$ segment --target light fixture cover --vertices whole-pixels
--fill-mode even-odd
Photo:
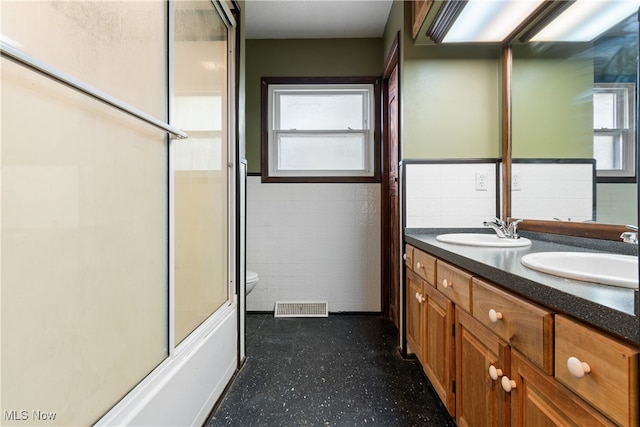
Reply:
[[[535,10],[539,7],[543,0],[469,0],[464,8],[444,38],[442,43],[480,43],[501,42],[510,34]]]
[[[637,12],[640,5],[640,1],[636,0],[577,0],[555,19],[530,39],[535,42],[587,42],[593,40],[607,30],[631,15]]]

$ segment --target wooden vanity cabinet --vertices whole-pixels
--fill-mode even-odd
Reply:
[[[412,267],[413,271],[425,280],[427,284],[435,287],[436,263],[436,258],[417,249],[414,248],[412,258],[413,263]]]
[[[406,268],[406,316],[407,320],[406,331],[407,341],[410,347],[409,349],[424,365],[423,358],[423,352],[425,341],[424,335],[425,327],[425,316],[427,301],[427,295],[425,292],[425,287],[434,287],[436,258],[417,249],[409,245],[405,245],[405,250],[404,257]]]
[[[473,287],[473,315],[477,320],[512,347],[517,349],[547,374],[553,375],[553,357],[554,323],[553,314],[546,309],[504,291],[484,281],[474,277],[472,281]]]
[[[516,351],[512,351],[511,374],[508,378],[513,381],[514,386],[511,391],[512,425],[525,427],[566,426],[582,427],[615,426],[612,422],[566,388],[552,377],[542,372]]]
[[[637,426],[639,417],[638,346],[634,347],[599,332],[588,326],[562,315],[556,315],[555,352],[555,379],[621,426]]]
[[[438,291],[435,286],[435,274],[436,258],[409,246],[405,248],[405,263],[408,268],[406,272],[406,336],[410,351],[416,355],[432,385],[449,412],[453,416],[455,412],[455,395],[453,391],[454,372],[454,341],[453,337],[454,317],[454,306],[452,302]]]
[[[508,426],[510,422],[510,396],[501,387],[500,380],[502,375],[510,375],[510,349],[508,345],[469,314],[457,307],[456,312],[456,333],[455,342],[456,364],[456,422],[458,426]]]
[[[423,369],[441,400],[445,405],[451,416],[455,416],[455,397],[454,382],[455,378],[454,327],[454,304],[434,287],[426,285],[424,289],[427,297],[426,303],[423,307],[424,330],[423,334],[422,363]]]
[[[406,337],[409,347],[409,352],[414,354],[422,364],[423,358],[424,330],[425,326],[424,317],[424,308],[426,301],[426,296],[424,293],[425,284],[423,279],[412,270],[406,270]]]
[[[471,312],[471,283],[472,275],[465,271],[444,261],[438,259],[436,263],[436,284],[439,291],[446,296],[458,306],[462,308],[467,312]]]

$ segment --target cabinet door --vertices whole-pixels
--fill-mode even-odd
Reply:
[[[512,373],[515,386],[511,391],[512,399],[512,424],[516,426],[549,427],[559,425],[580,427],[585,426],[594,427],[615,425],[563,386],[552,377],[539,370],[514,350],[512,356]]]
[[[423,341],[423,334],[424,326],[423,321],[422,308],[426,298],[423,291],[424,281],[416,273],[411,270],[406,270],[406,308],[407,312],[406,317],[406,335],[409,346],[409,352],[413,352],[422,363]]]
[[[412,0],[412,36],[414,40],[417,36],[425,20],[427,14],[430,8],[433,3],[433,0]]]
[[[453,384],[455,377],[455,361],[453,328],[454,324],[454,305],[450,300],[434,288],[427,285],[424,289],[427,296],[426,305],[423,306],[425,323],[423,357],[423,368],[430,381],[440,398],[447,408],[451,416],[455,416],[455,394],[453,388]]]
[[[508,345],[487,329],[470,315],[456,306],[456,376],[456,422],[458,426],[507,426],[510,422],[510,396],[502,388],[500,384],[500,378],[493,380],[489,373],[491,365],[497,370],[499,375],[510,375],[510,349]]]

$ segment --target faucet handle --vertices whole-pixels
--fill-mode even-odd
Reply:
[[[517,220],[509,222],[508,228],[507,229],[508,233],[508,237],[515,239],[519,239],[519,234],[518,236],[517,231],[518,224],[519,224],[525,220],[523,219],[517,219]]]
[[[502,227],[506,226],[505,222],[499,218],[498,217],[494,217],[492,221],[497,225]]]
[[[638,227],[636,226],[630,225],[626,225],[626,228],[633,231],[625,232],[623,232],[620,236],[624,243],[638,244]]]

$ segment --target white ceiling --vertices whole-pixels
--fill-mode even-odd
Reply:
[[[392,5],[393,0],[348,0],[344,1],[326,0],[246,0],[245,5],[245,20],[246,38],[251,39],[321,38],[354,38],[381,37]]]

